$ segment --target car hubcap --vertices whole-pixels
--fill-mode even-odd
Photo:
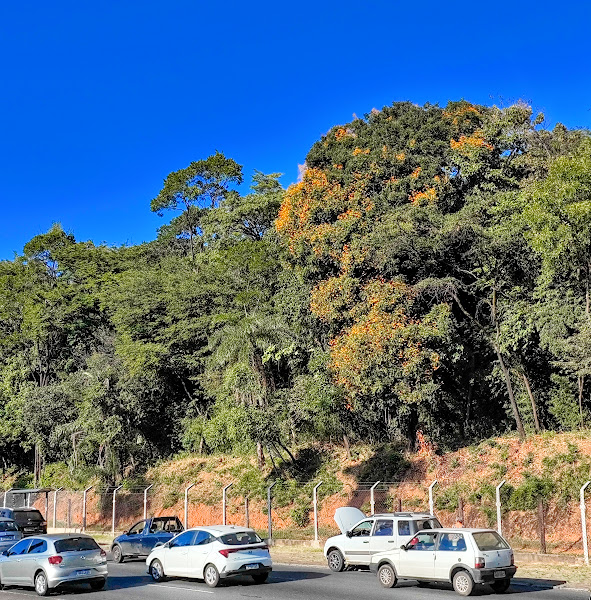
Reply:
[[[161,565],[159,563],[155,563],[152,567],[153,578],[156,579],[160,579],[162,575],[161,569]]]
[[[212,568],[208,568],[206,572],[206,579],[208,583],[212,583],[215,581],[216,575],[215,577],[215,572]]]
[[[46,583],[45,577],[42,575],[38,575],[36,579],[36,590],[38,593],[42,593],[45,591]]]
[[[335,554],[331,554],[330,561],[330,566],[334,569],[338,569],[340,565],[340,560],[339,556]]]
[[[382,569],[380,572],[380,578],[381,582],[385,585],[389,585],[390,584],[392,580],[392,576],[390,571],[388,570],[390,569]]]
[[[460,593],[466,593],[468,589],[469,585],[469,584],[468,580],[466,576],[461,576],[457,578],[457,588]]]

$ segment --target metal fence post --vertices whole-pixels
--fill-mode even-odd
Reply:
[[[586,516],[585,495],[585,491],[587,487],[591,484],[591,481],[587,481],[580,489],[580,505],[581,519],[582,535],[584,554],[585,561],[586,565],[589,565],[589,556],[587,534]]]
[[[153,484],[151,484],[151,485],[144,489],[144,511],[143,515],[144,521],[147,517],[147,493],[153,486]]]
[[[3,499],[3,508],[7,507],[6,506],[6,502],[7,490],[4,490]]]
[[[314,531],[315,539],[316,543],[318,540],[318,503],[317,492],[318,488],[323,484],[321,480],[313,489],[313,496],[314,518]]]
[[[87,523],[87,493],[95,486],[90,486],[84,490],[83,497],[83,505],[82,526],[82,531],[84,532],[86,531]]]
[[[434,486],[438,484],[438,480],[434,480],[429,486],[428,490],[429,492],[429,506],[430,514],[433,515],[434,513],[434,509],[433,490]]]
[[[185,490],[184,511],[184,525],[185,529],[188,529],[188,494],[190,489],[194,487],[195,484],[190,484]]]
[[[116,495],[117,491],[121,489],[122,485],[117,486],[113,491],[112,508],[112,533],[114,536],[115,530],[116,508]]]
[[[249,498],[248,494],[245,498],[245,525],[248,529],[249,525]]]
[[[267,499],[268,521],[268,539],[271,540],[272,538],[272,501],[271,503],[272,498],[271,494],[272,488],[276,485],[277,481],[276,481],[267,488]]]
[[[54,492],[53,513],[53,527],[55,530],[56,526],[57,504],[57,496],[59,491],[63,490],[63,487],[58,487]]]
[[[227,490],[231,488],[233,484],[234,483],[230,483],[223,488],[223,508],[222,506],[223,512],[223,525],[226,525],[226,521],[227,521],[226,517],[227,501]]]
[[[381,481],[378,481],[374,483],[374,484],[370,489],[370,496],[371,514],[375,514],[375,504],[374,491],[376,487],[380,482]]]
[[[496,493],[495,491],[496,499],[497,523],[497,530],[500,536],[502,534],[502,527],[501,506],[500,491],[501,487],[505,484],[505,480],[502,480],[496,487]]]

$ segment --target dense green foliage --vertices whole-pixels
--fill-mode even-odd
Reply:
[[[549,132],[524,104],[503,109],[475,106],[463,101],[442,108],[399,103],[332,129],[311,147],[301,182],[283,191],[275,174],[255,173],[250,194],[241,196],[234,187],[243,181],[241,166],[219,153],[170,174],[149,208],[160,214],[178,211],[153,242],[133,247],[112,248],[80,242],[57,226],[27,243],[21,256],[0,263],[0,468],[37,470],[51,463],[66,463],[72,473],[93,473],[110,483],[141,472],[145,466],[178,451],[256,453],[260,463],[291,465],[298,477],[294,448],[307,441],[365,441],[413,446],[418,430],[441,448],[450,448],[509,430],[571,429],[588,423],[591,364],[591,141],[587,133],[558,126]],[[537,492],[533,488],[522,493],[526,505]],[[308,520],[304,508],[296,519]]]

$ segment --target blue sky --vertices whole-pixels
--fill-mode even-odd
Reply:
[[[549,126],[559,121],[570,127],[591,127],[591,55],[588,45],[591,3],[577,0],[562,3],[522,2],[363,1],[235,2],[105,0],[101,2],[8,0],[0,5],[0,44],[2,91],[0,98],[0,200],[3,218],[0,233],[0,259],[12,259],[28,240],[59,222],[78,239],[110,244],[134,244],[153,239],[164,220],[150,212],[149,205],[168,173],[219,150],[243,165],[247,180],[255,170],[284,173],[283,184],[293,183],[310,145],[332,126],[396,101],[445,103],[450,99],[500,105],[523,99],[545,113]]]

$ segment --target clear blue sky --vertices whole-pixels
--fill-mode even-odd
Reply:
[[[150,212],[149,205],[168,173],[219,150],[242,164],[248,180],[254,169],[284,172],[283,185],[296,181],[298,168],[312,143],[332,126],[396,101],[444,103],[461,97],[477,103],[507,104],[522,98],[544,112],[550,125],[560,121],[571,127],[591,127],[591,53],[589,47],[591,2],[578,0],[556,3],[534,1],[482,2],[370,0],[360,1],[238,2],[105,0],[101,2],[8,0],[0,4],[0,55],[2,90],[0,97],[0,199],[2,210],[0,259],[12,259],[34,235],[45,232],[56,221],[79,239],[112,244],[134,244],[153,239],[164,220]]]

